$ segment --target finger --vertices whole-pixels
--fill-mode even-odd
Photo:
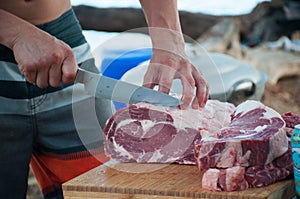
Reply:
[[[196,90],[196,95],[192,103],[192,108],[196,109],[204,107],[208,99],[209,93],[209,87],[206,81],[203,76],[199,71],[195,71],[193,74],[195,78]]]
[[[158,84],[151,83],[147,83],[149,84],[143,84],[144,87],[152,89]]]
[[[175,73],[172,73],[170,70],[168,75],[162,75],[159,81],[158,86],[159,86],[158,89],[160,91],[167,94],[170,92],[170,88],[171,88],[174,76]]]
[[[159,88],[158,90],[167,94],[170,92],[170,89],[172,85],[172,83],[176,73],[176,70],[172,68],[168,65],[161,65],[161,72],[159,81],[158,86],[159,84]]]
[[[61,64],[55,64],[57,65],[52,65],[49,70],[49,82],[50,86],[55,87],[59,87],[62,81],[62,77]]]
[[[192,100],[194,95],[195,82],[192,76],[185,76],[182,80],[182,91],[183,95],[181,101],[182,99],[183,103],[184,104],[180,105],[181,110],[182,109],[186,109],[188,107]]]
[[[199,87],[197,87],[196,95],[196,97],[199,96],[199,98],[201,98],[201,102],[199,104],[201,109],[202,108],[203,108],[207,102],[209,95],[209,86],[205,79],[203,77],[200,82],[201,82]],[[198,94],[197,93],[198,91],[200,93]],[[202,96],[202,98],[200,97]]]
[[[46,67],[44,68],[43,69],[43,70],[38,71],[36,77],[36,82],[35,82],[38,87],[41,88],[46,88],[49,84],[49,79],[47,67]]]
[[[26,80],[30,83],[35,84],[36,82],[37,71],[36,70],[36,65],[33,63],[31,63],[21,64],[19,62],[18,66],[19,64],[19,69],[24,76]]]
[[[207,102],[208,98],[208,92],[209,94],[208,90],[209,90],[207,86],[203,85],[204,86],[200,86],[198,87],[197,85],[196,91],[196,95],[193,100],[192,104],[192,108],[195,109],[203,108]]]
[[[199,109],[201,107],[199,101],[198,103],[198,98],[195,96],[192,102],[192,108],[195,109]],[[197,89],[198,89],[198,88],[197,87]]]
[[[19,64],[19,69],[21,73],[25,76],[26,71],[24,67],[23,66]]]
[[[148,88],[152,89],[158,84],[156,83],[155,83],[154,79],[153,74],[150,69],[148,69],[144,76],[143,82],[143,86]]]
[[[204,107],[207,102],[209,98],[209,86],[207,82],[205,80],[205,89],[206,93],[205,91],[204,101],[203,99],[202,104],[200,104],[200,107]]]
[[[34,73],[35,74],[31,73],[27,73],[26,71],[24,72],[23,73],[23,74],[27,82],[32,83],[30,84],[35,84],[36,82],[36,74]]]
[[[71,56],[66,58],[63,62],[61,67],[62,75],[61,79],[64,84],[69,84],[73,83],[76,77],[77,72],[78,68],[78,67],[74,58],[72,54]]]
[[[29,83],[33,84],[37,83],[36,82],[37,73],[34,71],[35,72],[30,72],[24,71],[23,74],[25,78]]]

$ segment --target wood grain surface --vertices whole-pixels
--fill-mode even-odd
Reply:
[[[202,173],[198,171],[196,166],[189,165],[167,164],[147,164],[125,163],[108,163],[110,164],[100,166],[63,184],[63,190],[65,199],[85,198],[126,199],[184,199],[199,198],[222,199],[289,199],[295,195],[294,186],[294,181],[291,179],[284,180],[263,188],[251,188],[244,191],[230,192],[214,192],[202,189],[201,186]]]

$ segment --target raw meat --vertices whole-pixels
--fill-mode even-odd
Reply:
[[[183,110],[155,106],[143,103],[136,104],[119,110],[109,119],[104,130],[105,144],[105,152],[112,158],[122,162],[134,161],[139,162],[150,162],[171,163],[175,162],[185,164],[195,164],[194,151],[194,141],[215,133],[221,128],[230,124],[230,115],[233,113],[235,106],[229,103],[224,103],[214,100],[209,100],[204,109],[200,111],[191,109]]]
[[[300,124],[300,114],[296,114],[291,112],[287,112],[287,113],[282,114],[282,117],[286,123],[286,127],[290,128],[294,128],[295,125]]]
[[[231,117],[231,122],[229,126],[226,126],[221,129],[216,137],[203,137],[201,140],[197,140],[195,144],[195,154],[198,167],[201,171],[210,168],[229,168],[235,166],[250,166],[265,165],[271,163],[276,158],[284,154],[288,149],[288,141],[285,130],[285,122],[278,113],[257,101],[247,101],[237,106],[237,107],[234,113]]]
[[[293,174],[293,170],[292,153],[291,147],[290,146],[288,150],[286,153],[279,157],[275,159],[272,163],[262,166],[257,166],[249,167],[246,169],[245,178],[247,182],[248,182],[250,187],[263,187],[274,183],[277,181],[285,179],[290,175]]]
[[[256,101],[247,101],[236,107],[229,103],[225,103],[210,99],[203,110],[181,110],[174,108],[165,108],[143,103],[139,103],[119,110],[108,120],[104,130],[104,145],[106,153],[113,159],[123,162],[135,161],[141,163],[151,162],[156,163],[166,163],[197,164],[200,171],[206,170],[201,181],[203,188],[219,191],[230,191],[243,190],[249,187],[262,187],[285,178],[292,173],[291,155],[286,132],[285,122],[277,112]]]
[[[244,190],[248,188],[249,186],[244,176],[245,174],[245,167],[235,166],[235,167],[224,169],[214,169],[216,168],[209,169],[203,174],[202,181],[202,188],[215,191],[233,191]]]
[[[243,167],[239,166],[240,169],[244,169],[245,173],[236,180],[234,181],[242,182],[236,187],[229,185],[223,180],[224,176],[229,176],[228,178],[233,178],[229,175],[233,173],[230,172],[231,168],[223,169],[217,169],[215,168],[206,170],[203,176],[202,181],[202,187],[209,190],[216,191],[232,191],[243,190],[249,187],[263,187],[274,183],[277,181],[285,179],[289,176],[293,175],[293,171],[292,152],[290,143],[289,141],[288,151],[281,156],[272,161],[270,164],[264,165],[259,165],[247,167]],[[289,112],[282,115],[282,117],[286,123],[286,133],[287,137],[290,137],[294,127],[300,120],[300,115]],[[290,138],[287,139],[290,141]],[[246,186],[244,182],[247,184]],[[235,182],[232,183],[236,184]],[[244,181],[241,180],[244,179]]]
[[[282,114],[282,118],[284,119],[286,123],[286,127],[287,135],[290,137],[292,135],[293,131],[295,125],[300,124],[300,114],[296,114],[291,112],[287,112],[287,113]]]
[[[260,166],[252,166],[248,167],[236,166],[229,168],[223,169],[211,168],[205,171],[203,175],[202,182],[202,188],[214,191],[233,191],[244,190],[250,187],[263,187],[274,183],[280,180],[286,179],[288,176],[293,174],[293,169],[292,154],[291,147],[289,147],[288,151],[284,154],[273,161],[269,164]]]

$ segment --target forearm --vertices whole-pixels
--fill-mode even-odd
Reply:
[[[179,17],[177,9],[177,1],[175,0],[140,0],[140,2],[143,8],[146,18],[149,27],[157,27],[170,29],[176,31],[181,32],[181,29],[179,21]]]
[[[153,47],[159,49],[164,49],[170,51],[181,51],[184,47],[184,41],[183,37],[179,18],[179,14],[177,8],[177,0],[140,0],[149,28],[149,32],[152,40]]]

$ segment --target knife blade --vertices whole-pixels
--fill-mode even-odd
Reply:
[[[140,102],[144,102],[152,104],[170,107],[174,107],[179,105],[183,103],[182,101],[170,95],[154,90],[144,87],[111,78],[98,74],[87,71],[83,69],[79,68],[77,74],[75,81],[77,83],[83,83],[85,89],[89,94],[94,96],[128,104],[132,104]]]

